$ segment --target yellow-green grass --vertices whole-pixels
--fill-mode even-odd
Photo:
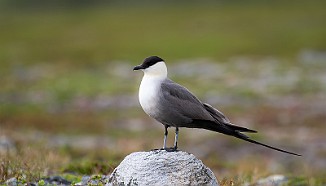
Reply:
[[[27,8],[14,9],[9,7],[3,7],[1,12],[0,51],[0,57],[1,65],[18,64],[43,63],[43,62],[71,64],[78,66],[88,64],[103,63],[114,60],[134,60],[138,62],[146,56],[156,54],[171,60],[198,57],[209,57],[217,59],[221,59],[239,55],[272,55],[288,57],[294,57],[303,48],[322,49],[326,48],[325,36],[326,28],[324,21],[326,14],[323,8],[325,5],[325,1],[306,1],[286,2],[282,1],[264,2],[253,1],[251,2],[238,2],[176,3],[178,4],[168,3],[149,2],[138,5],[134,3],[113,3],[108,5],[77,8],[70,7],[63,9],[56,7],[52,9],[48,7],[35,9]]]

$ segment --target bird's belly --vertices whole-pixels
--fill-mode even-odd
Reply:
[[[153,97],[140,97],[139,99],[141,107],[142,107],[145,112],[146,113],[151,116],[153,117],[155,114],[154,110],[156,110],[156,102],[157,102],[155,98]]]
[[[157,109],[157,105],[159,97],[158,96],[158,86],[155,86],[155,84],[153,84],[149,86],[148,83],[143,81],[140,87],[139,92],[139,101],[141,106],[145,112],[146,113],[152,117],[154,117],[155,113]]]

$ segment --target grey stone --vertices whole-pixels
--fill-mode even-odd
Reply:
[[[60,176],[51,176],[49,177],[41,179],[45,181],[44,182],[47,186],[47,184],[54,185],[58,185],[62,186],[71,185],[71,182],[67,180]]]
[[[19,182],[18,182],[17,178],[13,177],[9,179],[5,182],[7,184],[5,185],[12,186],[17,186]]]
[[[289,180],[283,175],[273,175],[269,176],[265,178],[259,179],[255,185],[258,186],[280,186],[286,183]]]
[[[91,176],[83,176],[81,180],[80,186],[81,185],[87,185],[88,182],[91,178]]]
[[[107,182],[108,184],[109,176],[105,175],[93,175],[91,176],[83,176],[81,180],[81,182],[75,184],[76,186],[93,185],[105,185]]]
[[[209,185],[218,186],[218,183],[212,171],[202,163],[202,161],[198,159],[193,155],[182,151],[170,152],[163,150],[156,150],[148,152],[136,152],[127,156],[113,172],[110,177],[109,181],[106,185],[117,185],[121,186],[126,185],[194,185]]]

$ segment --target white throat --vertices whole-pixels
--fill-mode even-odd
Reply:
[[[157,63],[143,70],[144,72],[144,76],[154,76],[164,78],[168,77],[167,76],[167,69],[166,65],[164,61],[160,61],[162,62],[157,62]]]
[[[144,75],[141,82],[139,90],[139,101],[143,109],[148,115],[153,116],[154,111],[159,98],[159,93],[161,84],[167,77],[167,68],[164,62],[163,61],[157,63],[152,66],[149,67],[144,70]]]

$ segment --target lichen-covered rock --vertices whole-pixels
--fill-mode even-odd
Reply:
[[[194,155],[180,151],[172,152],[168,152],[164,150],[155,150],[148,152],[136,152],[127,156],[113,172],[110,177],[108,185],[179,185],[212,185],[218,186],[218,183],[212,171],[203,164],[201,160],[197,159]]]

